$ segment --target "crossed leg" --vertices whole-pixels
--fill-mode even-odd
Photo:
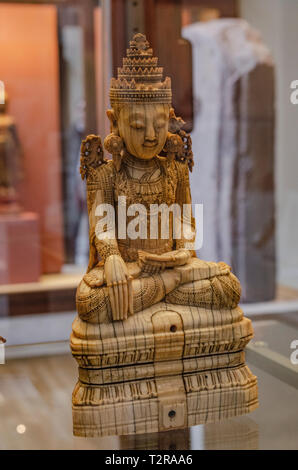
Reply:
[[[176,268],[166,270],[158,274],[144,276],[134,279],[132,283],[133,293],[133,305],[135,314],[159,302],[164,299],[168,303],[184,305],[200,306],[210,308],[234,308],[239,304],[241,289],[238,279],[230,272],[230,268],[224,263],[206,262],[193,257],[187,265]],[[103,285],[99,287],[92,287],[83,279],[78,287],[76,300],[78,312],[81,319],[93,323],[112,323],[112,311],[107,287]]]

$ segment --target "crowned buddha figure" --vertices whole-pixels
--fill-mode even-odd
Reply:
[[[249,412],[257,406],[257,381],[245,364],[243,349],[253,336],[251,320],[245,318],[238,304],[241,290],[239,282],[225,263],[206,262],[196,257],[195,220],[192,213],[189,173],[194,165],[190,137],[183,129],[184,121],[176,116],[171,104],[171,83],[169,77],[163,80],[162,72],[144,35],[135,34],[116,78],[112,79],[110,91],[111,108],[107,113],[111,123],[111,133],[104,139],[104,146],[113,159],[105,159],[101,138],[93,134],[84,139],[81,146],[81,177],[87,181],[87,200],[89,219],[89,263],[87,271],[77,289],[76,302],[78,314],[73,322],[70,343],[72,353],[79,365],[79,379],[72,394],[74,435],[93,436],[152,432],[197,424]]]
[[[98,324],[123,321],[161,301],[166,303],[220,309],[230,309],[236,307],[240,298],[240,284],[227,264],[202,261],[197,258],[194,250],[195,221],[191,211],[191,198],[189,176],[193,163],[190,137],[182,129],[184,123],[181,118],[177,118],[171,104],[171,82],[168,77],[163,80],[163,70],[158,64],[144,35],[136,34],[131,42],[122,68],[118,68],[118,78],[111,80],[110,94],[111,108],[107,113],[111,126],[111,133],[104,141],[105,149],[113,156],[111,160],[104,159],[100,138],[91,134],[83,141],[81,149],[81,176],[87,180],[87,192],[90,233],[90,256],[88,270],[77,290],[77,308],[80,319],[89,323]]]

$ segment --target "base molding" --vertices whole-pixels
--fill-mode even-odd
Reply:
[[[238,366],[171,376],[156,377],[149,379],[136,380],[106,385],[92,385],[84,384],[79,381],[76,385],[73,394],[73,431],[75,436],[88,437],[95,437],[111,435],[141,434],[151,432],[157,432],[188,427],[230,418],[251,412],[258,406],[258,394],[257,379],[245,364]]]

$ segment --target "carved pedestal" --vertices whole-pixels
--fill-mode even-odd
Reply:
[[[71,340],[72,352],[79,365],[79,380],[73,392],[73,416],[74,434],[78,436],[101,436],[115,434],[123,435],[128,434],[164,431],[175,428],[181,428],[232,417],[252,411],[258,406],[256,378],[245,364],[244,348],[253,335],[251,321],[244,317],[240,307],[229,310],[211,310],[195,307],[184,307],[162,302],[121,322],[99,325],[92,325],[75,318]]]

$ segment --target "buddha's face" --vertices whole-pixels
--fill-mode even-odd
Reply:
[[[117,126],[120,137],[124,140],[128,152],[138,158],[146,160],[152,158],[160,153],[164,146],[167,138],[170,107],[165,104],[156,104],[150,103],[138,104],[130,103],[122,106],[117,118]]]

